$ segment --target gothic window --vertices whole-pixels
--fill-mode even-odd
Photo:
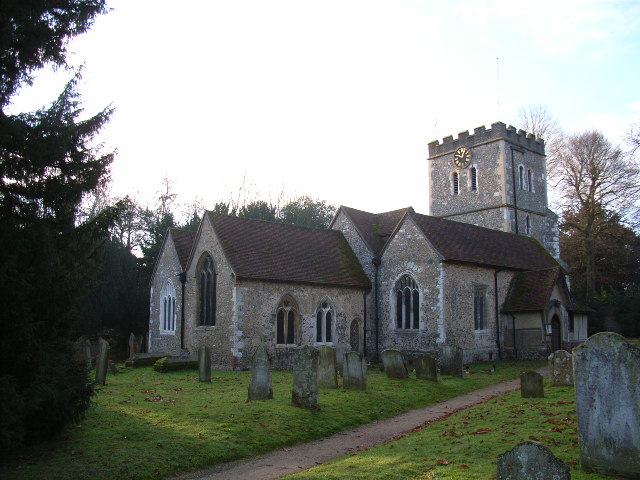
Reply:
[[[316,312],[316,343],[321,344],[329,344],[333,342],[333,324],[334,316],[332,308],[327,302],[323,302],[318,308]]]
[[[295,345],[297,335],[296,335],[298,320],[297,312],[291,299],[286,297],[280,304],[277,310],[276,317],[276,345]]]
[[[518,168],[519,168],[519,183],[520,189],[524,189],[524,168],[521,164]]]
[[[458,172],[453,172],[452,177],[452,187],[453,195],[458,195],[459,193],[459,176]]]
[[[212,258],[206,253],[200,265],[198,274],[199,306],[199,326],[211,326],[215,325],[216,307],[216,275]]]
[[[416,283],[409,275],[405,275],[397,282],[395,290],[396,294],[396,329],[419,329],[419,291]]]
[[[482,286],[474,287],[474,330],[485,330],[487,327],[487,322],[486,287]]]
[[[476,167],[471,167],[469,171],[470,179],[470,187],[471,191],[477,191],[478,188],[477,183],[477,171]]]
[[[161,293],[160,316],[160,328],[162,333],[174,333],[176,328],[176,295],[175,288],[172,282],[168,281]]]
[[[531,233],[531,227],[530,218],[528,214],[525,219],[525,233],[528,235],[532,234]]]
[[[532,171],[531,169],[527,169],[527,188],[529,192],[533,192],[533,180]]]

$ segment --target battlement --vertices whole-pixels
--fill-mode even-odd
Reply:
[[[490,130],[483,126],[475,128],[473,134],[469,134],[468,130],[459,133],[457,139],[454,139],[452,135],[445,137],[441,143],[437,140],[433,141],[428,144],[430,158],[451,152],[461,146],[473,147],[473,146],[502,139],[514,145],[543,155],[545,154],[544,141],[532,134],[529,134],[523,130],[518,130],[514,127],[500,122],[492,123]]]

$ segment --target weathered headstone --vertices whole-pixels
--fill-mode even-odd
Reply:
[[[388,378],[397,379],[404,379],[408,378],[408,373],[406,368],[400,351],[392,349],[387,349],[380,354],[383,362],[384,370]]]
[[[96,373],[95,380],[97,384],[102,385],[106,385],[106,378],[108,369],[109,359],[109,353],[110,347],[108,342],[102,338],[100,338],[99,343],[99,352],[98,357],[96,363]]]
[[[312,409],[319,409],[318,396],[317,371],[319,352],[316,348],[309,346],[296,348],[294,352],[293,369],[292,403],[297,406]]]
[[[366,390],[367,370],[367,360],[354,351],[350,351],[345,355],[343,369],[343,388],[347,389]]]
[[[338,369],[338,373],[342,374],[343,364],[345,359],[345,355],[351,351],[351,347],[349,344],[339,343],[336,346],[336,364]]]
[[[208,346],[204,345],[199,348],[198,353],[199,382],[211,382],[211,368],[210,351]]]
[[[459,347],[450,345],[447,345],[442,348],[441,359],[441,367],[440,371],[441,375],[446,375],[462,377],[464,372],[463,357],[463,349]]]
[[[336,349],[330,346],[318,346],[319,353],[318,366],[318,388],[337,388],[338,384],[337,379]]]
[[[414,362],[416,374],[416,379],[422,379],[426,380],[437,381],[437,375],[436,362],[434,357],[426,353],[422,353],[415,357]]]
[[[550,386],[573,386],[573,366],[572,355],[568,352],[564,350],[559,350],[553,353],[548,356],[549,365],[550,381]]]
[[[136,348],[136,338],[133,332],[131,332],[128,342],[129,352],[129,356],[131,356],[136,353],[138,353],[138,352]]]
[[[616,333],[598,333],[589,338],[584,344],[573,349],[575,391],[581,464],[583,470],[640,479],[640,348]]]
[[[109,374],[117,374],[118,372],[118,368],[114,362],[110,360],[109,359],[107,370]]]
[[[545,446],[537,442],[527,441],[517,445],[512,449],[498,456],[497,480],[570,480],[570,469],[563,461],[554,456],[552,452]]]
[[[263,337],[255,352],[252,360],[251,369],[252,376],[248,391],[248,400],[256,400],[273,399],[272,378],[269,358],[267,348],[266,341]]]
[[[529,371],[522,374],[520,378],[521,380],[521,398],[540,398],[544,397],[544,379],[542,375],[534,371]]]
[[[90,339],[86,338],[84,344],[84,352],[85,360],[87,364],[88,368],[91,368],[93,364],[92,345]]]

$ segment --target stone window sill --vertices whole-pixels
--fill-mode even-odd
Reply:
[[[175,331],[161,331],[160,334],[162,336],[174,336],[176,335]]]
[[[212,331],[215,329],[215,325],[208,325],[206,326],[198,326],[196,327],[196,331]]]
[[[420,329],[397,329],[397,328],[393,330],[397,333],[404,334],[409,334],[416,333],[420,331]]]

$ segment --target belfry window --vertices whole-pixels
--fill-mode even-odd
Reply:
[[[318,308],[316,312],[316,343],[321,344],[329,344],[333,342],[333,323],[334,315],[331,307],[327,302],[323,302]]]
[[[419,329],[419,292],[416,282],[408,275],[404,275],[396,284],[395,293],[396,291],[396,329]]]
[[[532,171],[531,169],[527,169],[527,188],[529,192],[533,192],[533,180]]]
[[[164,333],[174,333],[176,328],[176,295],[175,288],[172,282],[168,281],[162,291],[160,303],[160,330]]]
[[[524,189],[524,168],[521,164],[518,168],[519,168],[519,183],[520,189]]]
[[[453,195],[458,195],[459,193],[459,176],[458,172],[453,172],[452,177],[452,189]]]
[[[216,304],[216,276],[213,261],[209,255],[205,255],[200,267],[198,277],[199,301],[199,326],[211,326],[215,325]]]
[[[477,191],[478,187],[477,182],[477,171],[476,167],[471,167],[469,171],[470,179],[470,187],[471,191]]]
[[[276,344],[281,345],[295,345],[297,336],[296,334],[298,319],[296,310],[291,299],[286,299],[282,301],[277,310],[276,317]]]

